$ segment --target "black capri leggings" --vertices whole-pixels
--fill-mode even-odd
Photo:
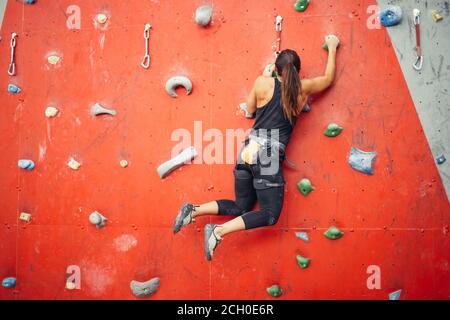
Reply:
[[[241,216],[245,224],[246,230],[261,227],[273,225],[277,223],[283,206],[284,198],[284,181],[281,162],[277,173],[273,175],[261,175],[261,166],[258,164],[253,165],[243,164],[237,164],[234,170],[235,182],[235,192],[236,200],[218,200],[219,215],[234,216]],[[251,211],[257,199],[261,210],[257,211]]]

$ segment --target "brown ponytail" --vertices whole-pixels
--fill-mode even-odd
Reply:
[[[279,76],[283,78],[281,86],[281,100],[285,116],[292,125],[295,119],[300,113],[298,99],[302,91],[301,83],[299,75],[301,64],[299,56],[295,51],[287,49],[281,52],[277,59],[276,64]]]

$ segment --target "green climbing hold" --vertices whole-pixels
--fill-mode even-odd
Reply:
[[[300,12],[304,12],[308,7],[310,3],[310,0],[299,0],[295,3],[294,7],[296,11]]]
[[[282,289],[277,285],[273,285],[273,286],[266,289],[269,295],[273,297],[280,297],[282,294]]]
[[[331,123],[327,128],[324,133],[325,136],[331,137],[335,137],[339,135],[343,130],[343,128],[337,124],[333,123]]]
[[[332,240],[336,240],[340,238],[344,235],[344,232],[340,231],[339,229],[334,226],[333,226],[329,228],[324,234],[326,237]]]
[[[301,268],[303,269],[308,268],[310,263],[311,259],[303,257],[299,255],[297,255],[297,261],[300,267]]]
[[[312,186],[310,180],[306,179],[304,179],[299,183],[298,183],[297,187],[300,192],[305,196],[306,196],[316,188]]]

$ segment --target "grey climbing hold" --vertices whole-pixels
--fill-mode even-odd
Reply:
[[[46,109],[45,114],[47,118],[52,118],[56,116],[59,112],[60,111],[56,108],[51,106]]]
[[[306,242],[309,242],[310,241],[309,238],[308,234],[305,232],[297,232],[295,233],[298,238]]]
[[[241,103],[240,105],[240,109],[245,112],[245,114],[248,119],[252,119],[254,118],[256,114],[254,113],[249,113],[247,110],[247,104],[245,103]]]
[[[330,137],[335,137],[339,135],[343,130],[343,128],[337,124],[333,123],[331,123],[324,132],[324,135]]]
[[[282,290],[278,285],[274,285],[270,287],[266,289],[266,290],[270,296],[275,297],[280,297],[282,294]]]
[[[21,92],[23,90],[17,86],[13,84],[9,84],[7,89],[9,93],[13,94],[17,94]]]
[[[191,80],[185,76],[180,75],[170,78],[166,83],[166,84],[165,88],[167,92],[171,97],[175,98],[179,97],[178,96],[176,92],[176,88],[181,86],[185,88],[187,92],[187,96],[188,95],[192,92],[192,88],[193,86]]]
[[[92,106],[90,112],[92,116],[97,116],[107,114],[113,116],[114,116],[118,113],[114,110],[111,110],[103,107],[101,104],[97,103],[96,104]]]
[[[212,19],[213,9],[210,5],[204,5],[197,8],[195,14],[195,20],[198,25],[205,27],[209,25]]]
[[[344,235],[344,232],[340,231],[337,227],[333,226],[332,226],[324,233],[325,237],[326,237],[331,240],[336,240],[340,238]]]
[[[316,188],[314,187],[313,187],[309,179],[303,179],[298,183],[297,187],[300,192],[305,196],[306,196]]]
[[[89,219],[90,223],[94,225],[99,229],[105,226],[107,221],[107,218],[106,218],[98,212],[96,211],[90,214]]]
[[[131,281],[130,285],[132,293],[137,297],[147,297],[153,294],[159,289],[160,285],[160,279],[158,278],[154,278],[146,282]]]
[[[436,158],[436,161],[438,165],[441,165],[446,162],[446,159],[444,155],[440,155],[440,156]]]
[[[355,170],[369,175],[373,175],[374,171],[373,167],[374,161],[378,153],[374,152],[365,152],[356,148],[352,147],[349,159],[349,163],[351,167]]]
[[[310,258],[306,258],[299,255],[297,255],[297,261],[300,267],[300,268],[304,269],[308,268],[311,260]]]
[[[310,104],[309,102],[303,107],[302,112],[307,113],[309,113],[311,110]]]
[[[172,159],[162,164],[157,168],[157,172],[161,179],[163,179],[166,177],[173,171],[194,159],[198,154],[197,150],[193,147],[191,146],[183,151],[178,155]]]
[[[13,288],[16,284],[16,278],[12,277],[9,277],[4,279],[3,278],[2,285],[5,288]]]
[[[389,294],[389,300],[400,300],[400,298],[402,290],[398,290]]]
[[[23,160],[19,160],[18,163],[19,168],[30,171],[34,169],[35,167],[35,165],[33,161],[32,160],[28,160],[22,159]]]

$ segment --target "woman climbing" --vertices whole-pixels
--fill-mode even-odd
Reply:
[[[332,34],[325,38],[328,49],[328,59],[325,74],[317,78],[300,80],[299,75],[301,64],[300,58],[296,52],[288,49],[281,52],[276,59],[275,66],[276,77],[269,77],[261,76],[256,79],[254,86],[247,100],[247,112],[256,114],[256,119],[249,137],[244,141],[244,146],[240,152],[234,171],[235,181],[235,201],[229,200],[219,200],[199,205],[183,204],[176,218],[173,230],[174,234],[180,231],[182,227],[191,224],[198,216],[213,215],[234,216],[234,219],[221,225],[207,224],[204,229],[205,241],[205,252],[207,260],[211,260],[215,249],[222,240],[224,236],[234,232],[273,225],[277,223],[283,206],[284,194],[284,179],[282,169],[282,163],[285,158],[285,150],[297,120],[310,95],[322,92],[331,85],[335,77],[335,65],[336,53],[339,42],[338,38]],[[261,210],[251,211],[257,200]]]

